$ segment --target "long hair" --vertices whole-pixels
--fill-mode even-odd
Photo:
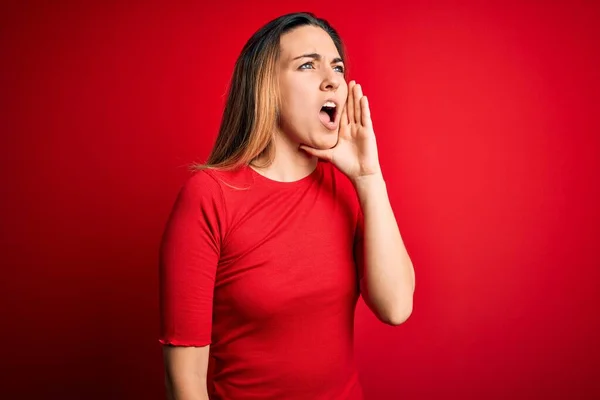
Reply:
[[[203,164],[192,164],[192,171],[208,168],[228,170],[253,163],[259,158],[265,158],[264,167],[273,162],[274,152],[273,136],[278,124],[280,100],[278,85],[278,64],[280,52],[280,37],[298,27],[308,25],[321,28],[331,37],[342,59],[345,60],[344,46],[338,34],[326,20],[315,17],[312,13],[303,12],[284,15],[272,20],[257,31],[244,46],[235,64],[218,135],[207,161]]]

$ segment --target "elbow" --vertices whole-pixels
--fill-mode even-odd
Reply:
[[[399,306],[395,307],[388,312],[380,318],[385,324],[392,326],[398,326],[406,322],[412,313],[413,309],[413,303],[412,298]]]
[[[400,292],[398,297],[394,304],[388,308],[388,312],[385,313],[385,317],[381,320],[387,324],[393,326],[397,326],[406,322],[411,315],[413,310],[414,284],[414,271],[413,273],[413,284]]]

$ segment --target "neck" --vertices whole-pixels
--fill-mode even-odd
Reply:
[[[315,169],[318,162],[317,158],[310,155],[298,148],[298,144],[291,141],[281,134],[276,134],[274,137],[274,156],[273,161],[269,166],[262,168],[251,166],[254,170],[266,177],[273,180],[283,182],[291,182],[299,180],[311,174]]]

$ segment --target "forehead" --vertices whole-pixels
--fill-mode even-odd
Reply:
[[[334,58],[340,56],[334,43],[329,34],[319,27],[311,26],[301,26],[281,36],[280,40],[281,56],[281,60],[290,60],[303,54],[314,53],[322,54],[325,58]]]

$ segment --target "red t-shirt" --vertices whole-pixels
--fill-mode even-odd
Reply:
[[[359,272],[355,264],[354,253],[360,209],[354,189],[349,180],[330,163],[320,162],[314,172],[299,181],[279,182],[266,178],[249,167],[231,171],[203,170],[192,175],[182,187],[169,218],[160,250],[161,320],[160,343],[183,346],[210,346],[208,390],[211,400],[266,399],[306,400],[362,399],[353,350],[354,313],[359,294]]]

